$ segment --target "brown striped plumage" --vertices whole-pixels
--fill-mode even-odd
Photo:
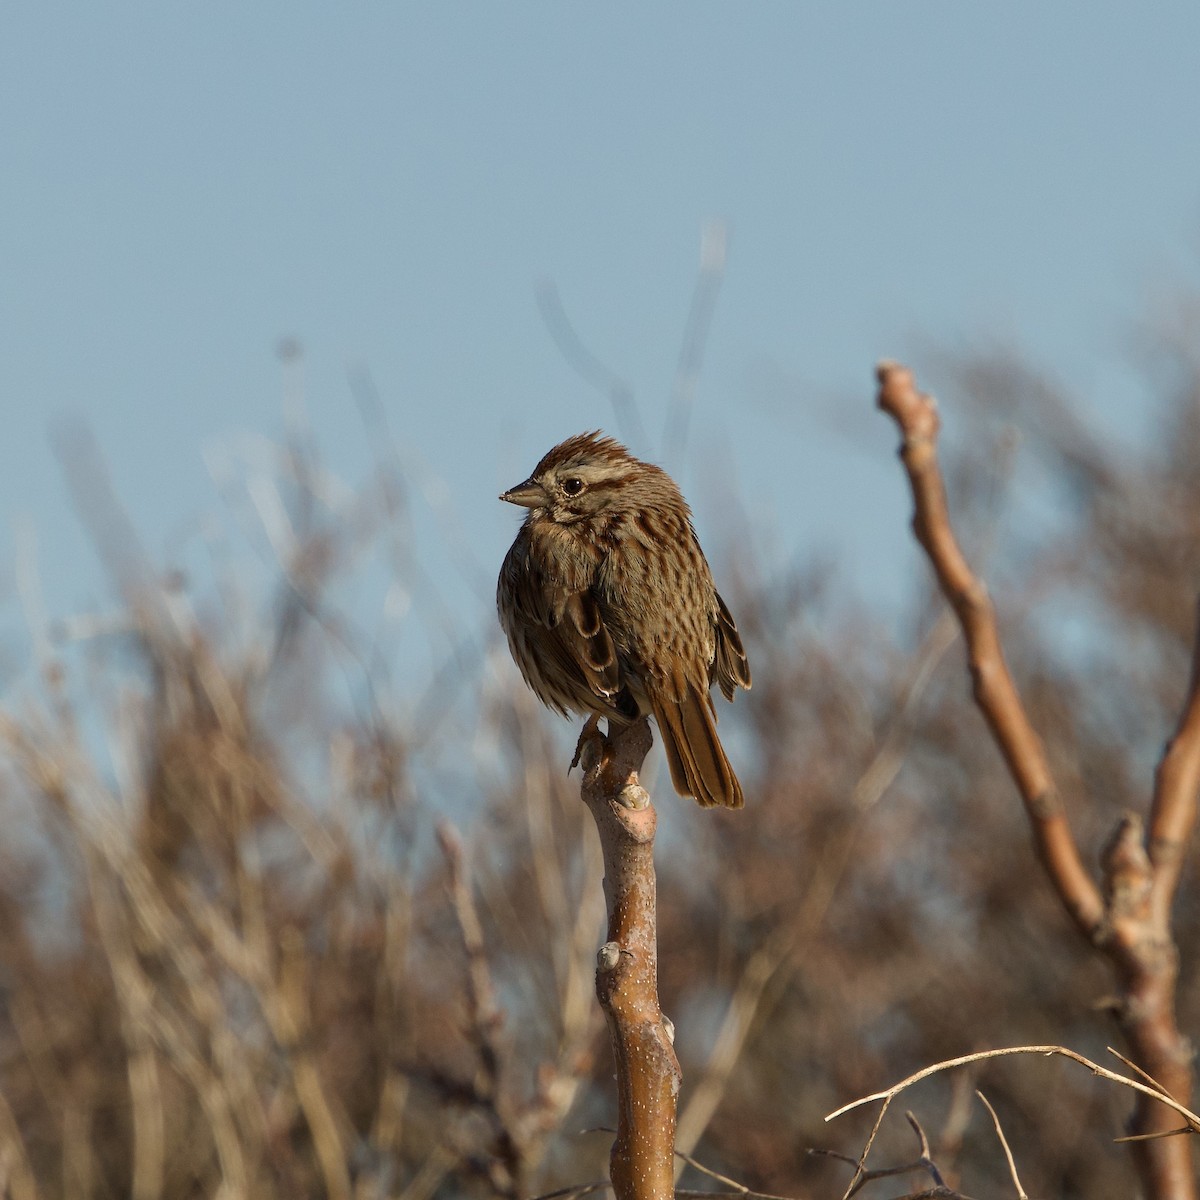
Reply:
[[[734,621],[717,592],[691,523],[690,510],[674,482],[662,469],[634,458],[618,442],[594,432],[575,436],[548,452],[528,479],[500,497],[530,510],[501,568],[497,589],[497,610],[514,659],[530,687],[546,705],[563,713],[595,714],[622,725],[652,713],[660,730],[675,789],[706,806],[742,807],[744,795],[718,738],[710,688],[715,681],[729,701],[738,687],[751,687],[750,669]]]

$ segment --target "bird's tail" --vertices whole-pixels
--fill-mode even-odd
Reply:
[[[716,719],[709,693],[690,686],[681,702],[653,697],[652,706],[663,744],[675,789],[682,796],[693,796],[702,807],[722,806],[735,809],[743,807],[744,799],[741,786],[725,754],[716,729]]]

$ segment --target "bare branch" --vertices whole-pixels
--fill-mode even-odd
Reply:
[[[918,1139],[919,1155],[917,1160],[897,1166],[867,1169],[866,1160],[879,1129],[888,1106],[889,1100],[882,1107],[865,1147],[857,1160],[832,1151],[818,1149],[809,1151],[810,1154],[836,1158],[855,1167],[855,1172],[843,1194],[843,1200],[848,1200],[869,1184],[878,1180],[923,1171],[929,1175],[935,1185],[933,1189],[923,1194],[953,1197],[959,1195],[947,1186],[941,1172],[932,1158],[927,1135],[914,1114],[907,1110],[904,1116]]]
[[[1186,1102],[1191,1096],[1193,1050],[1179,1030],[1174,1007],[1179,957],[1171,935],[1170,914],[1185,848],[1195,822],[1197,790],[1200,786],[1200,630],[1196,636],[1187,698],[1176,731],[1157,770],[1147,832],[1138,813],[1125,813],[1105,850],[1103,892],[1084,868],[1040,739],[1034,731],[1005,662],[994,612],[983,583],[972,573],[953,535],[936,450],[939,422],[935,401],[917,391],[911,371],[886,362],[878,367],[880,409],[892,416],[903,434],[901,453],[914,497],[913,531],[930,560],[943,593],[958,615],[967,643],[974,695],[1024,802],[1041,862],[1078,930],[1110,958],[1121,986],[1116,1011],[1136,1056],[1165,1093]],[[1150,1140],[1135,1144],[1135,1159],[1149,1195],[1191,1200],[1196,1194],[1188,1144]],[[1170,1132],[1170,1114],[1145,1092],[1138,1100],[1132,1128],[1137,1135]]]
[[[911,372],[897,364],[885,363],[878,368],[878,406],[895,420],[903,437],[901,457],[909,477],[914,503],[913,531],[930,560],[942,591],[958,616],[966,642],[975,700],[990,728],[1024,802],[1041,860],[1058,894],[1083,935],[1094,941],[1103,925],[1104,904],[1098,888],[1083,865],[1040,739],[1033,729],[1003,655],[995,614],[984,584],[973,574],[954,536],[936,450],[940,422],[933,399],[917,391]]]
[[[1028,1196],[1021,1183],[1008,1142],[995,1109],[982,1091],[976,1089],[976,1094],[987,1109],[992,1118],[997,1135],[1001,1143],[1019,1200],[1028,1200]]]
[[[858,1099],[828,1114],[824,1119],[830,1121],[866,1104],[879,1100],[889,1104],[898,1095],[909,1087],[935,1074],[985,1060],[1015,1055],[1061,1056],[1085,1066],[1094,1074],[1148,1096],[1171,1108],[1185,1119],[1192,1131],[1200,1134],[1200,1117],[1174,1099],[1156,1084],[1148,1085],[1108,1070],[1075,1051],[1055,1045],[1009,1047],[977,1052],[930,1065],[886,1089]]]
[[[599,952],[596,992],[608,1022],[616,1064],[618,1095],[618,1126],[610,1160],[610,1173],[617,1200],[670,1200],[674,1196],[673,1149],[676,1124],[676,1103],[682,1076],[658,999],[657,980],[656,883],[652,856],[657,817],[637,774],[651,745],[649,726],[644,719],[616,733],[612,740],[598,738],[582,743],[585,772],[581,795],[597,824],[605,867],[605,894],[609,913],[608,940]]]
[[[940,1187],[945,1187],[945,1182],[932,1159],[928,1138],[913,1112],[907,1110],[904,1116],[918,1138],[920,1150],[920,1165],[928,1170],[935,1184]]]

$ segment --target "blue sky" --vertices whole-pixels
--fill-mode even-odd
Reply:
[[[90,426],[149,555],[165,569],[191,554],[198,522],[232,523],[209,467],[284,428],[279,339],[302,342],[304,404],[323,457],[351,483],[368,473],[373,450],[347,383],[351,370],[371,372],[402,455],[457,518],[475,571],[446,562],[432,515],[418,514],[421,545],[455,612],[487,622],[490,584],[518,518],[495,499],[563,435],[614,423],[609,403],[565,363],[535,303],[537,281],[552,280],[582,341],[633,388],[653,443],[634,448],[655,456],[708,221],[727,222],[730,248],[679,475],[706,534],[732,494],[768,528],[775,552],[829,548],[857,584],[888,588],[922,568],[907,539],[907,507],[890,428],[870,410],[875,360],[996,339],[1020,346],[1115,419],[1136,422],[1144,397],[1122,364],[1130,323],[1196,275],[1200,212],[1200,6],[1006,3],[289,4],[7,5],[0,48],[0,600],[8,631],[21,626],[13,568],[17,528],[34,529],[47,606],[56,616],[106,604],[106,585],[72,507],[48,432],[64,419]]]

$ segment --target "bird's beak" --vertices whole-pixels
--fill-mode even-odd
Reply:
[[[531,509],[543,506],[547,500],[547,496],[543,486],[532,479],[528,479],[520,484],[502,493],[499,498],[503,501]]]

